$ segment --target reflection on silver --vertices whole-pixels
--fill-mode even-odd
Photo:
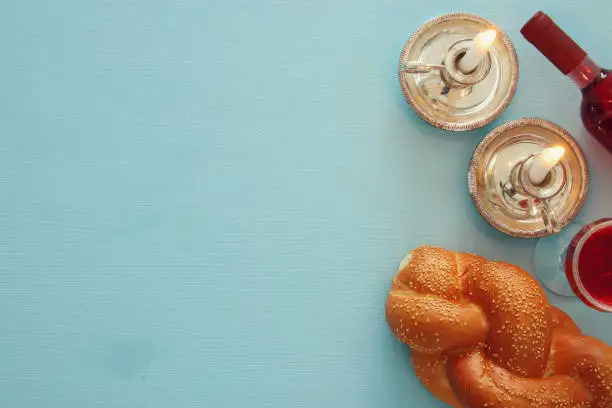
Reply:
[[[406,100],[419,116],[434,126],[444,129],[458,131],[470,130],[484,126],[497,118],[506,108],[513,98],[518,82],[518,62],[515,50],[508,36],[489,21],[481,17],[465,13],[450,13],[430,20],[415,31],[404,47],[400,56],[399,71],[400,83]],[[457,68],[457,62],[465,52],[470,41],[480,32],[492,28],[498,30],[498,35],[487,56],[476,70],[466,75]]]
[[[567,131],[552,123],[539,118],[527,118],[507,123],[495,129],[483,139],[473,154],[468,173],[469,190],[476,207],[485,220],[499,230],[514,237],[529,238],[538,238],[558,232],[575,218],[584,204],[587,194],[589,182],[588,165],[580,147]],[[556,145],[564,146],[566,152],[559,164],[552,169],[549,175],[541,185],[533,185],[529,179],[528,172],[534,156],[543,149]]]
[[[399,70],[404,73],[417,74],[423,74],[428,73],[432,71],[441,71],[445,69],[444,65],[429,64],[417,62],[406,62],[400,66]]]
[[[536,154],[532,154],[516,165],[515,165],[510,174],[510,181],[504,183],[504,190],[511,184],[513,195],[508,194],[507,189],[503,192],[510,200],[506,202],[516,205],[526,199],[526,206],[531,218],[541,217],[547,232],[552,233],[559,232],[561,228],[558,219],[555,209],[551,204],[551,199],[562,191],[566,183],[566,172],[565,167],[561,164],[556,165],[549,173],[549,174],[542,184],[538,185],[534,185],[529,178],[529,172]]]

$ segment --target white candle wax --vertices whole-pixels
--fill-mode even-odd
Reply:
[[[538,185],[542,183],[551,169],[557,165],[564,154],[565,150],[562,146],[555,146],[557,147],[547,148],[541,151],[534,159],[529,171],[529,179],[534,185]]]
[[[487,30],[476,35],[473,40],[471,45],[467,50],[463,57],[458,62],[458,69],[465,74],[469,73],[476,69],[488,52],[496,38],[497,32],[494,30]]]

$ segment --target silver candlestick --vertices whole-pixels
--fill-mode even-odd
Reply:
[[[468,173],[469,190],[476,208],[486,221],[499,230],[511,236],[523,238],[538,238],[558,232],[567,225],[578,215],[586,200],[589,184],[589,175],[588,164],[580,147],[570,134],[564,129],[548,121],[537,118],[525,118],[509,122],[496,128],[484,138],[475,150],[470,165]],[[565,152],[559,162],[550,169],[541,182],[535,183],[530,175],[536,156],[545,149],[554,146],[562,148]]]
[[[472,130],[489,124],[503,112],[512,100],[518,84],[518,61],[514,47],[508,36],[490,21],[475,15],[464,13],[450,13],[430,20],[416,30],[405,45],[401,53],[399,65],[399,75],[401,87],[407,102],[420,117],[434,126],[444,129],[458,131]],[[473,70],[466,72],[460,68],[461,61],[473,45],[473,39],[480,32],[495,29],[497,35],[481,62]]]

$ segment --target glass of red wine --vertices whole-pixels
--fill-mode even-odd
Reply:
[[[588,306],[599,311],[612,312],[612,218],[604,218],[585,225],[577,223],[570,224],[563,232],[538,240],[534,254],[535,274],[545,287],[557,294],[567,296],[576,296]]]

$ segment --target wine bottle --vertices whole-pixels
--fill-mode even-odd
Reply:
[[[582,48],[578,45],[546,14],[540,11],[533,16],[524,26],[521,31],[524,37],[530,42],[564,74],[570,78],[582,91],[581,117],[586,129],[612,154],[612,76],[608,70],[602,68],[592,60]]]

